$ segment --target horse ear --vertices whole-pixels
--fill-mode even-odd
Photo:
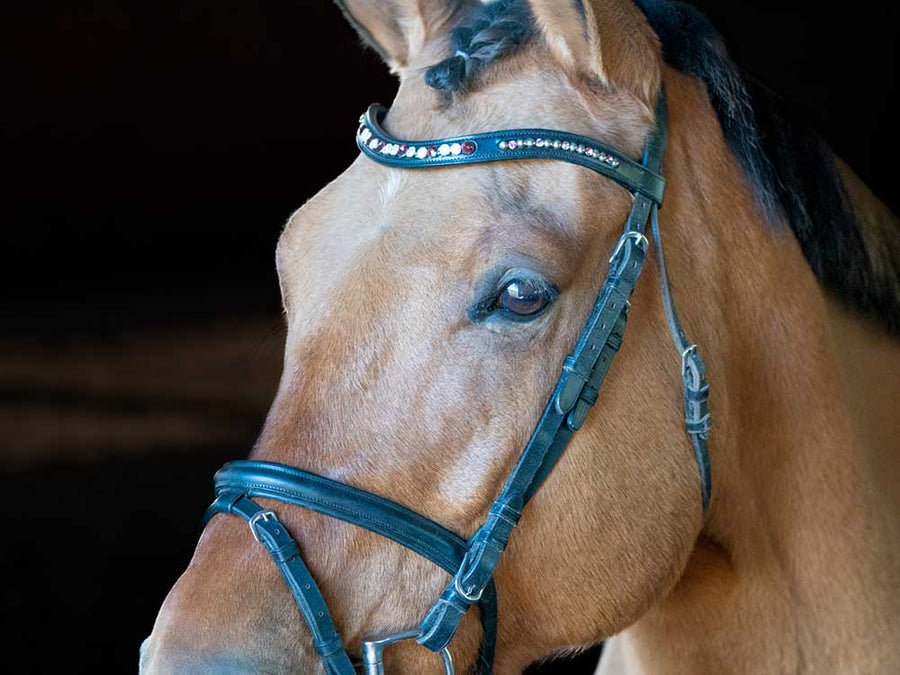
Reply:
[[[337,5],[365,42],[379,53],[392,70],[396,71],[410,64],[434,38],[444,33],[452,20],[466,0],[335,0]]]
[[[563,66],[579,76],[586,76],[613,88],[628,91],[652,109],[661,85],[662,75],[662,61],[660,43],[643,14],[631,0],[528,0],[538,27],[551,51]]]

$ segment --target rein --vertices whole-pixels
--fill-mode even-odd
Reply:
[[[452,575],[448,585],[424,616],[418,628],[363,643],[363,670],[368,675],[384,674],[382,652],[392,643],[412,639],[441,656],[445,674],[454,673],[448,646],[464,616],[473,604],[479,607],[483,634],[476,672],[485,675],[492,673],[497,633],[497,607],[493,573],[524,508],[556,464],[574,432],[582,426],[623,339],[631,295],[642,270],[649,245],[645,232],[649,220],[654,243],[664,310],[673,341],[681,356],[686,431],[691,439],[699,470],[701,503],[705,514],[710,502],[711,480],[707,443],[710,427],[706,370],[695,345],[687,339],[675,309],[663,253],[658,219],[665,183],[660,171],[667,138],[667,113],[664,93],[657,103],[656,127],[646,143],[641,164],[597,140],[564,132],[540,129],[518,129],[424,141],[403,141],[390,136],[381,125],[387,110],[375,104],[361,117],[356,139],[360,150],[373,161],[390,166],[411,169],[524,159],[552,159],[578,164],[610,178],[632,192],[634,200],[622,234],[610,258],[607,275],[573,352],[565,359],[562,372],[534,430],[485,521],[467,542],[430,519],[385,498],[302,470],[271,462],[237,461],[226,464],[215,476],[216,498],[204,517],[204,525],[217,513],[235,514],[247,521],[254,538],[263,545],[281,573],[313,635],[314,644],[329,675],[353,675],[355,671],[324,600],[301,555],[298,544],[272,511],[259,506],[252,498],[265,498],[315,511],[364,528],[395,541],[433,562]]]

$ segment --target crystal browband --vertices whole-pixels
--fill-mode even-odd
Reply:
[[[581,165],[611,178],[633,192],[639,192],[661,205],[665,179],[640,164],[593,139],[565,132],[543,129],[520,129],[447,138],[434,141],[413,141],[396,139],[380,126],[388,109],[375,103],[361,117],[356,136],[357,145],[362,152],[379,163],[407,168],[490,162],[512,159],[555,159]]]

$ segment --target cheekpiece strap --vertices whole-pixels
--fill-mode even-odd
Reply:
[[[356,139],[359,150],[378,163],[401,168],[420,168],[527,159],[548,159],[565,161],[591,169],[615,181],[630,191],[645,195],[658,205],[662,203],[665,181],[659,173],[627,157],[619,151],[591,138],[560,131],[536,128],[507,130],[419,141],[401,140],[390,135],[382,126],[388,108],[374,103],[361,117]]]

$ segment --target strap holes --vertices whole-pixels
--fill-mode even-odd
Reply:
[[[601,330],[605,330],[607,326],[607,324],[606,323],[602,323],[601,326]]]
[[[318,614],[319,618],[324,617],[324,611],[319,611]]]
[[[610,306],[611,306],[612,309],[616,308],[616,302],[611,302]]]
[[[281,530],[276,528],[274,531],[274,534],[278,535],[281,534]]]
[[[308,583],[304,585],[305,590],[310,590],[311,588],[311,584]]]

